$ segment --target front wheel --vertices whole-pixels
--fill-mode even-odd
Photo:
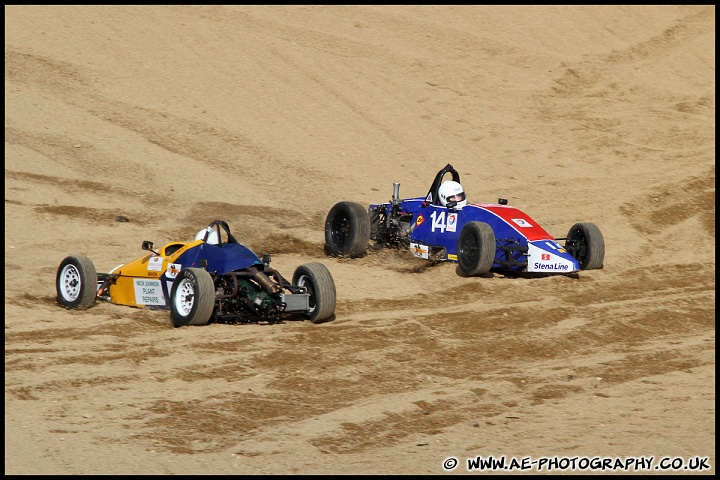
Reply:
[[[325,226],[325,241],[331,256],[344,256],[355,258],[363,256],[366,251],[370,237],[371,228],[369,215],[366,208],[356,202],[339,202],[332,207],[326,219]]]
[[[215,289],[212,277],[206,270],[197,268],[182,269],[175,279],[171,291],[171,315],[174,326],[179,327],[187,325],[206,325],[212,316],[215,303]]]
[[[581,270],[598,269],[603,268],[605,251],[604,238],[598,226],[590,222],[580,222],[572,226],[569,231],[566,240],[565,248],[572,256],[578,260]]]
[[[484,222],[471,221],[464,226],[460,234],[458,241],[457,254],[459,267],[465,275],[470,276],[480,275],[486,273],[491,269],[494,262],[496,247],[496,241],[494,233],[490,225]]]
[[[69,255],[61,262],[56,275],[56,282],[57,300],[60,305],[66,308],[79,309],[86,309],[93,305],[96,298],[97,282],[98,280],[96,270],[92,261],[87,257],[80,255]]]
[[[321,323],[329,319],[333,316],[336,304],[336,290],[334,281],[329,271],[323,264],[317,262],[313,262],[299,266],[295,271],[292,280],[293,285],[302,286],[306,287],[309,294],[310,294],[309,309],[306,313],[307,318],[315,323]]]

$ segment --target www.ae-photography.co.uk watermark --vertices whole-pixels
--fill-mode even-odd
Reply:
[[[706,472],[712,468],[708,457],[693,456],[688,458],[676,457],[655,457],[651,456],[631,457],[564,457],[558,456],[534,458],[529,457],[479,456],[466,459],[465,467],[467,471],[525,471],[534,470],[540,472],[585,471],[614,472],[666,471],[670,473],[687,472]],[[443,471],[453,471],[462,465],[457,457],[447,457],[442,464]]]

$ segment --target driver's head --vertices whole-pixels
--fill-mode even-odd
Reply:
[[[452,181],[445,181],[440,187],[438,193],[440,203],[444,206],[448,206],[448,202],[456,202],[455,207],[457,208],[461,208],[467,204],[465,193],[463,187],[458,182]]]
[[[206,243],[215,245],[219,245],[219,240],[217,231],[211,227],[206,228],[202,229],[195,235],[195,240],[200,240],[204,239],[206,234],[208,235]]]

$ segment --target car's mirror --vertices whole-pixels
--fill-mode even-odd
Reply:
[[[141,246],[142,250],[153,251],[154,245],[154,243],[150,241],[143,241]]]
[[[499,198],[498,200],[498,204],[503,205],[507,205],[508,201],[508,200],[503,198]]]

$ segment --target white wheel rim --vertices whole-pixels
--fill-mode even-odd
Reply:
[[[61,272],[60,290],[63,298],[70,302],[72,302],[78,299],[80,295],[80,291],[82,287],[82,279],[79,270],[73,265],[66,265]]]
[[[180,284],[177,289],[176,295],[174,301],[177,313],[184,317],[189,315],[193,307],[195,294],[192,283],[187,279],[182,279]]]

